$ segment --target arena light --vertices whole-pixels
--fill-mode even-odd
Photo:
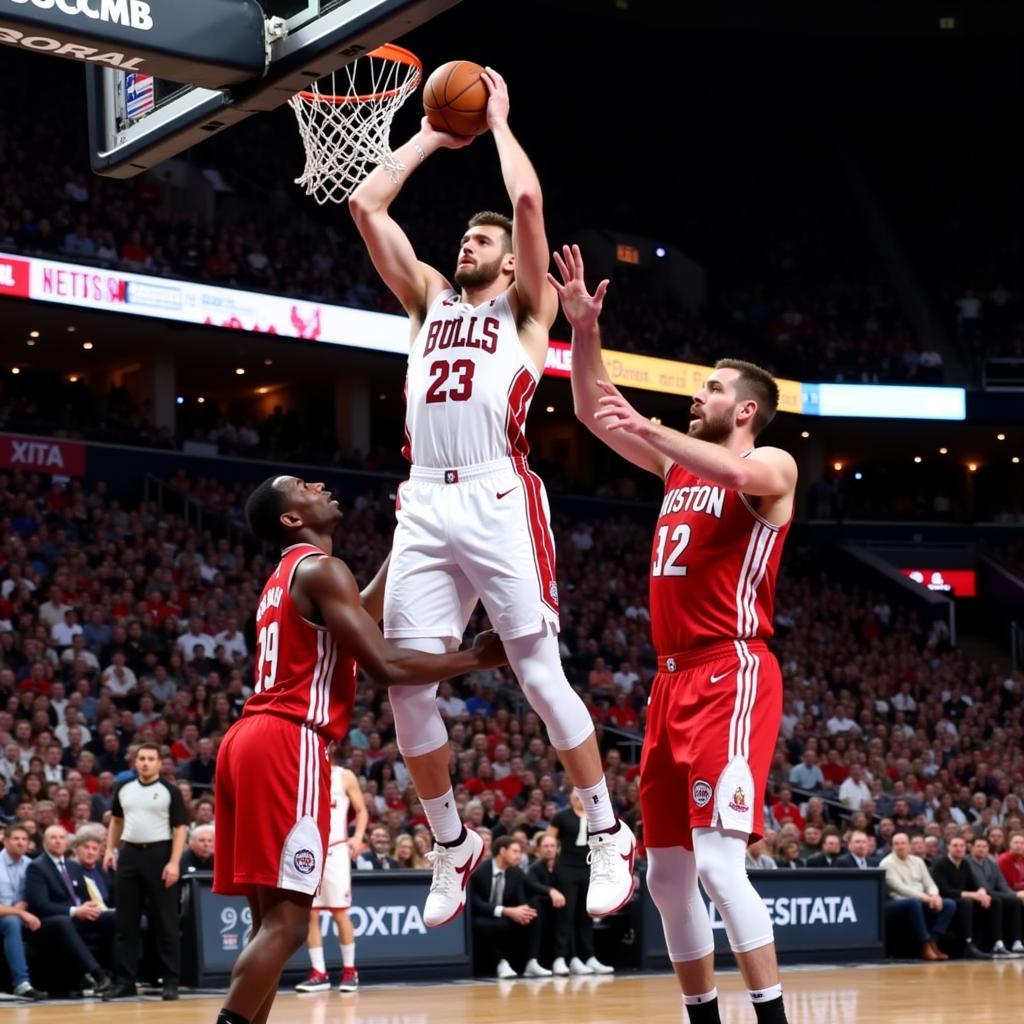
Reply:
[[[973,473],[977,472],[979,467],[977,463],[973,462],[969,462],[967,465],[969,472]]]
[[[244,375],[246,371],[243,367],[237,367],[234,371],[236,375],[240,376]]]
[[[200,404],[205,404],[206,400],[204,396],[199,396],[197,399],[197,403]]]
[[[71,383],[77,383],[79,380],[79,376],[76,374],[70,374],[67,379]]]
[[[1018,456],[1014,456],[1011,460],[1013,464],[1019,464],[1021,460]]]
[[[29,333],[29,337],[33,339],[37,339],[40,337],[40,333],[38,330],[34,330]]]
[[[36,346],[37,342],[35,340],[29,339],[26,343],[28,347],[32,348]]]
[[[921,456],[915,456],[913,460],[915,464],[921,464],[923,460]]]
[[[800,436],[805,439],[807,439],[811,436],[809,431],[804,430],[806,431],[802,431]]]
[[[256,393],[259,395],[264,395],[268,393],[270,389],[265,386],[256,389]]]
[[[1004,433],[997,433],[996,437],[998,441],[1005,441],[1006,439],[1006,434]]]
[[[20,368],[15,366],[11,368],[11,373],[16,376],[20,374],[21,372]]]
[[[859,471],[857,471],[854,475],[854,479],[860,482],[863,478],[863,473]]]
[[[941,447],[938,449],[939,453],[939,454],[944,455],[948,454],[949,449],[946,447]]]
[[[550,414],[554,412],[555,411],[555,407],[551,405],[547,405],[545,411]]]
[[[176,399],[176,404],[178,405],[182,405],[186,402],[183,396],[179,395]]]
[[[94,346],[93,342],[89,341],[83,342],[82,348],[87,351],[93,350]]]
[[[833,462],[833,469],[837,472],[841,472],[844,464],[839,461]]]

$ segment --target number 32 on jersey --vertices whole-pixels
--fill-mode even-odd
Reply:
[[[661,525],[658,531],[656,553],[651,572],[653,577],[675,577],[687,575],[687,567],[679,562],[691,539],[691,526],[685,524],[678,524],[673,528],[669,525]],[[671,542],[671,546],[666,559],[666,549]]]

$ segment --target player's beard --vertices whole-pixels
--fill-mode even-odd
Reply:
[[[475,266],[457,267],[454,276],[455,282],[462,288],[478,288],[487,286],[493,283],[500,274],[501,264],[504,258],[504,254],[490,263],[480,263]]]
[[[689,436],[711,443],[720,444],[730,436],[734,427],[735,405],[732,409],[724,411],[716,416],[708,416],[691,422],[688,430]]]

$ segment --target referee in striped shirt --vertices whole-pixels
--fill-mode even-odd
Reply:
[[[117,862],[117,937],[121,971],[125,979],[111,993],[112,998],[135,995],[139,953],[140,920],[145,908],[154,935],[162,969],[164,1001],[177,999],[180,972],[179,865],[186,843],[189,816],[180,790],[160,777],[161,755],[158,745],[146,743],[139,746],[134,762],[137,777],[123,782],[114,790],[112,814],[104,866],[109,869],[114,863],[114,850],[121,844]]]

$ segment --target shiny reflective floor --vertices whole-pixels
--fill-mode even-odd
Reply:
[[[682,1024],[686,1020],[674,978],[666,974],[616,977],[369,987],[354,996],[334,992],[300,995],[281,992],[271,1016],[271,1024],[486,1024],[538,1024],[555,1021],[601,1024],[641,1021],[645,1024]],[[1024,960],[996,962],[964,962],[911,965],[789,969],[783,973],[790,1024],[1007,1024],[1024,1014]],[[158,997],[131,1001],[25,1005],[0,1002],[0,1023],[43,1024],[72,1021],[118,1024],[213,1024],[222,1001],[220,995],[187,995],[176,1003],[162,1003]],[[755,1018],[738,974],[724,974],[718,979],[723,1024],[753,1024]]]

